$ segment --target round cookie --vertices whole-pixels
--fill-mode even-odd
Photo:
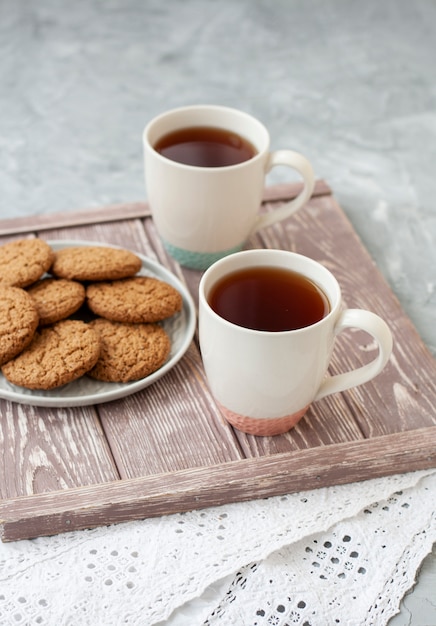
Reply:
[[[10,242],[0,247],[0,284],[5,284],[18,287],[25,287],[37,281],[50,267],[54,258],[54,253],[50,246],[43,240],[35,238],[36,239],[22,239]]]
[[[140,269],[142,265],[141,259],[131,251],[105,246],[81,246],[66,248],[56,251],[54,261],[50,271],[54,276],[71,280],[86,281],[114,280],[134,276]]]
[[[170,352],[171,343],[169,337],[162,327],[156,324],[133,324],[114,322],[105,319],[99,318],[88,324],[99,334],[101,341],[101,350],[99,359],[94,367],[88,372],[88,376],[101,381],[112,382],[120,382],[124,383],[146,377],[161,367],[165,362]]]
[[[67,318],[78,310],[85,300],[85,288],[81,283],[66,279],[43,278],[34,285],[30,286],[27,291],[34,301],[38,312],[40,325],[45,326]]]
[[[36,390],[47,390],[62,386],[80,377],[93,367],[97,361],[100,353],[100,341],[98,333],[83,322],[74,320],[64,320],[36,332],[29,346],[15,358],[3,365],[2,372],[8,381],[16,385]]]
[[[153,323],[170,317],[182,309],[182,296],[176,289],[169,284],[154,278],[142,276],[137,276],[123,280],[99,283],[88,285],[86,293],[88,306],[95,314],[113,321],[135,323]]]
[[[32,298],[21,288],[7,286],[0,284],[0,365],[5,363],[17,355],[28,346],[33,337],[39,321],[37,310]]]

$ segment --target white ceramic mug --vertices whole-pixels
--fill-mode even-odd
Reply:
[[[258,229],[288,217],[304,205],[311,195],[314,187],[314,175],[310,162],[299,153],[289,150],[269,151],[270,140],[267,129],[255,118],[239,110],[215,105],[198,105],[175,109],[162,114],[155,118],[146,126],[143,135],[146,190],[156,228],[168,252],[184,266],[203,270],[221,257],[240,250],[249,236]],[[256,154],[248,160],[236,165],[217,167],[202,167],[183,164],[162,156],[155,148],[156,143],[165,135],[177,130],[197,126],[225,129],[248,140],[256,150]],[[285,165],[297,171],[303,178],[304,186],[300,194],[293,200],[266,214],[259,214],[267,171],[277,165]]]
[[[365,383],[379,374],[386,364],[392,351],[392,335],[386,323],[374,313],[360,309],[342,309],[340,287],[332,273],[319,263],[305,256],[283,250],[261,249],[240,252],[219,260],[203,274],[199,288],[199,336],[201,353],[209,386],[226,419],[239,430],[256,435],[274,435],[288,431],[302,418],[311,403],[328,395]],[[235,271],[250,267],[276,267],[293,271],[304,276],[317,285],[327,297],[331,307],[329,313],[316,323],[296,330],[272,332],[254,330],[231,323],[214,312],[208,301],[212,289],[220,279]],[[352,371],[330,377],[325,377],[332,353],[336,335],[346,328],[358,328],[374,337],[377,353],[371,362]]]

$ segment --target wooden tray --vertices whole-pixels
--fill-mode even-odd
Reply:
[[[324,263],[335,273],[342,287],[346,306],[372,309],[388,321],[393,332],[395,344],[391,361],[382,374],[369,384],[316,402],[295,429],[282,436],[258,438],[235,431],[224,421],[209,392],[196,339],[178,365],[155,384],[125,399],[83,408],[38,408],[0,400],[0,440],[2,466],[0,476],[0,521],[3,541],[10,541],[245,500],[354,481],[436,466],[436,364],[324,182],[318,181],[312,200],[296,216],[253,237],[247,247],[277,247],[304,253]],[[183,269],[167,256],[156,234],[146,203],[134,203],[77,212],[0,221],[0,244],[24,236],[37,236],[48,240],[73,239],[108,242],[141,252],[166,266],[187,284],[196,301],[200,272]],[[331,374],[370,360],[373,349],[364,333],[357,331],[341,335],[331,368]],[[266,190],[263,211],[299,193],[300,185],[272,187]]]

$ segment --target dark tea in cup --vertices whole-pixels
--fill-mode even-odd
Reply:
[[[370,381],[381,372],[388,361],[392,350],[392,335],[386,323],[370,310],[344,308],[339,283],[325,266],[306,256],[278,249],[251,249],[226,256],[209,267],[201,278],[199,286],[199,345],[209,387],[222,414],[232,426],[249,434],[267,436],[281,434],[294,427],[307,411],[312,402]],[[372,360],[368,360],[367,347],[359,337],[355,349],[366,352],[362,356],[365,364],[341,373],[327,375],[337,335],[350,328],[368,333],[371,339]],[[306,424],[306,428],[316,428],[316,421]]]
[[[294,330],[312,325],[324,318],[330,311],[330,304],[322,289],[308,278],[294,271],[277,267],[247,267],[228,274],[216,282],[208,296],[209,305],[219,316],[234,324],[255,330],[273,332]]]
[[[271,151],[269,133],[259,120],[237,109],[213,105],[194,105],[171,110],[161,114],[148,123],[143,134],[146,189],[155,227],[168,253],[182,265],[202,271],[219,259],[242,249],[248,238],[260,229],[287,218],[303,206],[312,194],[315,180],[311,164],[304,156],[292,150],[284,149]],[[264,194],[266,175],[277,166],[285,166],[302,177],[304,185],[296,197],[270,211],[260,211]]]
[[[221,128],[201,126],[194,126],[175,130],[163,136],[155,143],[154,148],[161,155],[171,160],[187,165],[201,167],[223,167],[235,165],[246,161],[254,157],[258,152],[249,141],[235,132]]]

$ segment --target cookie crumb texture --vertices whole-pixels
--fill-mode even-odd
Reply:
[[[64,320],[36,332],[29,346],[15,358],[7,362],[2,368],[2,372],[8,381],[16,385],[36,390],[47,390],[59,387],[72,381],[82,376],[93,367],[99,358],[100,350],[100,340],[98,334],[84,322],[72,320]]]
[[[36,239],[22,239],[7,243],[0,247],[0,284],[4,284],[19,287],[25,287],[35,282],[47,272],[51,266],[54,259],[54,253],[50,246],[43,240],[35,238]]]
[[[112,321],[135,323],[154,323],[168,318],[181,311],[183,302],[181,294],[169,284],[154,278],[142,276],[137,276],[123,280],[93,284],[88,286],[86,295],[89,308],[97,315]]]
[[[122,249],[113,248],[105,246],[83,246],[65,248],[57,251],[50,271],[56,277],[80,281],[117,280],[135,275],[140,269],[142,264],[140,258],[132,252]]]
[[[126,383],[144,378],[156,371],[166,362],[171,350],[171,339],[159,323],[181,311],[183,304],[182,295],[171,285],[156,278],[136,275],[142,267],[142,261],[137,255],[125,249],[94,245],[70,246],[55,252],[46,241],[35,238],[17,240],[0,246],[0,366],[2,374],[10,383],[32,390],[51,390],[72,382],[87,374],[94,379],[107,382]]]
[[[13,358],[29,345],[33,337],[35,331],[38,325],[39,319],[36,307],[32,299],[25,291],[20,288],[5,286],[0,284],[0,366]]]
[[[170,352],[171,343],[169,337],[162,327],[156,324],[133,324],[114,322],[103,319],[98,319],[91,322],[90,326],[99,334],[101,342],[100,356],[95,366],[88,374],[92,378],[107,382],[118,382],[125,383],[146,377],[161,367],[167,359]]]
[[[28,288],[28,292],[35,302],[39,317],[39,325],[44,326],[49,325],[68,317],[77,311],[81,306],[85,299],[85,288],[81,283],[74,281],[65,279],[43,278],[34,285]]]

